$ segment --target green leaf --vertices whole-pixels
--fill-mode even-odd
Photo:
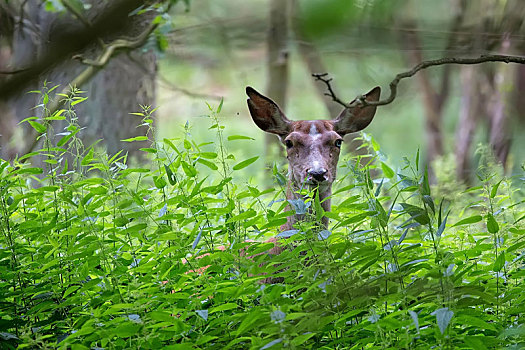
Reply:
[[[239,308],[239,305],[236,303],[227,303],[211,308],[210,310],[210,314],[212,314],[218,312],[231,310]]]
[[[467,326],[473,326],[479,329],[480,330],[490,330],[495,331],[497,330],[495,325],[484,320],[478,315],[476,316],[463,314],[461,315],[457,315],[456,319],[458,323]]]
[[[140,326],[140,325],[130,322],[123,322],[115,328],[112,329],[112,333],[120,337],[124,338],[131,337],[137,334],[139,330]]]
[[[479,350],[483,350],[488,349],[486,346],[487,342],[486,337],[482,335],[476,336],[471,336],[468,335],[464,337],[464,342],[469,348]]]
[[[71,286],[67,288],[62,297],[62,298],[66,299],[65,298],[74,292],[81,287],[79,286]]]
[[[196,161],[206,166],[212,170],[218,170],[218,168],[216,164],[207,160],[200,158]]]
[[[381,162],[381,167],[384,175],[388,178],[392,178],[395,176],[395,172],[386,164],[387,163]]]
[[[73,136],[77,134],[80,129],[76,129],[76,130],[61,138],[59,142],[57,144],[58,147],[60,147],[62,146],[70,140]]]
[[[427,225],[430,221],[429,216],[425,210],[419,207],[406,203],[400,203],[400,204],[407,213],[417,222],[422,225]]]
[[[432,313],[432,315],[435,315],[439,329],[442,335],[443,335],[451,320],[454,314],[455,313],[447,308],[440,308]]]
[[[153,176],[153,180],[156,188],[162,189],[163,188],[167,185],[166,181],[164,180],[163,176]]]
[[[170,185],[174,186],[176,184],[177,180],[175,175],[172,171],[170,167],[168,165],[164,164],[164,166],[168,180],[170,184]]]
[[[260,156],[256,156],[243,161],[233,166],[232,170],[239,170],[244,168],[255,162],[259,157]]]
[[[252,217],[256,216],[256,211],[252,209],[249,209],[237,215],[230,218],[227,222],[228,223],[236,221],[242,221]]]
[[[503,251],[501,251],[498,256],[495,262],[494,261],[493,269],[491,269],[495,272],[499,272],[505,264],[505,252]]]
[[[482,217],[479,215],[476,215],[469,217],[459,221],[460,222],[455,223],[452,227],[454,227],[463,225],[476,223],[482,220]]]
[[[199,155],[199,157],[209,159],[215,159],[217,157],[217,153],[213,152],[200,152]]]
[[[307,332],[296,337],[291,341],[292,345],[297,346],[299,346],[306,342],[307,340],[316,335],[316,334],[311,332]]]
[[[78,97],[75,101],[71,103],[71,106],[75,106],[75,105],[84,101],[87,100],[87,97]]]
[[[160,311],[152,311],[148,313],[148,314],[151,319],[156,321],[160,321],[173,323],[174,321],[174,316],[166,312]]]
[[[189,177],[194,177],[197,175],[197,171],[194,166],[190,164],[183,160],[182,159],[181,163],[184,173]]]
[[[244,318],[243,320],[236,331],[234,332],[236,335],[240,335],[249,330],[252,329],[260,318],[264,317],[264,315],[261,311],[260,309],[251,309]]]
[[[46,127],[42,124],[38,122],[31,120],[28,121],[28,122],[37,132],[41,133],[45,133],[46,131]]]
[[[499,230],[499,226],[493,215],[490,212],[487,216],[487,228],[489,232],[494,234],[498,232]]]
[[[62,109],[60,110],[59,110],[54,113],[51,116],[43,118],[45,120],[65,120],[65,117],[61,115],[66,110]]]
[[[89,152],[84,156],[81,162],[82,167],[83,166],[87,166],[93,159],[94,153],[94,149],[92,148],[90,148]]]
[[[166,144],[171,148],[178,154],[180,154],[180,152],[170,140],[166,138],[165,139],[164,137],[163,142]]]
[[[417,149],[416,160],[415,158],[416,164],[416,170],[419,170],[419,162],[420,154],[420,150],[419,148]]]
[[[228,141],[239,140],[255,140],[254,138],[246,136],[240,135],[232,135],[227,137]]]
[[[497,194],[498,189],[500,185],[503,180],[500,180],[497,184],[493,185],[490,193],[490,198],[494,198]]]
[[[158,152],[157,149],[153,148],[141,148],[138,150],[149,153],[153,153],[154,154]]]
[[[196,341],[195,345],[201,345],[209,342],[218,338],[217,336],[205,335],[201,335],[197,341]]]
[[[120,141],[126,142],[143,141],[144,141],[148,140],[147,136],[136,136],[136,137],[125,139],[124,139]]]
[[[430,196],[430,187],[428,177],[428,167],[425,167],[425,171],[424,174],[420,187],[421,194],[425,196]]]
[[[436,230],[436,235],[437,237],[441,237],[446,227],[446,224],[450,211],[445,217],[439,226],[437,232]]]
[[[22,168],[16,171],[17,174],[41,174],[43,173],[43,169],[35,167],[31,167],[33,168]]]

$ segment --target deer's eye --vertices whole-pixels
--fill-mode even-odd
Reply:
[[[287,148],[288,149],[292,147],[293,147],[293,142],[290,140],[285,140],[285,144]]]
[[[342,144],[343,140],[341,139],[337,139],[334,144],[337,148],[340,148]]]

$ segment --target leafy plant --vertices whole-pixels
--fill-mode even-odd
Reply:
[[[216,141],[198,144],[191,137],[189,124],[178,138],[155,140],[153,126],[155,110],[145,105],[135,115],[149,128],[146,135],[124,141],[149,141],[149,147],[141,149],[151,159],[148,166],[132,166],[123,154],[108,155],[95,145],[84,147],[76,136],[80,132],[73,106],[86,99],[76,92],[61,110],[49,116],[46,109],[54,88],[43,89],[40,117],[26,120],[44,138],[43,148],[11,163],[0,160],[0,289],[2,293],[0,335],[3,348],[121,349],[238,348],[405,348],[456,347],[477,349],[522,346],[524,337],[523,266],[525,239],[522,179],[506,179],[484,171],[479,184],[449,198],[437,195],[419,161],[419,153],[401,169],[393,170],[376,142],[366,134],[375,161],[364,169],[354,157],[343,161],[333,197],[333,211],[324,214],[317,199],[288,203],[282,190],[286,181],[277,167],[272,168],[277,188],[266,189],[242,180],[244,172],[257,164],[257,158],[237,159],[229,150],[230,143],[250,142],[242,135],[225,138],[219,116],[223,104],[210,109],[209,120]],[[293,211],[312,215],[291,231],[279,232],[279,228]],[[68,122],[64,130],[55,134],[47,121],[58,119]],[[272,255],[274,243],[266,239],[277,236],[282,252]],[[44,167],[31,166],[28,161],[37,156],[44,158]],[[331,219],[328,229],[317,225],[323,214]]]

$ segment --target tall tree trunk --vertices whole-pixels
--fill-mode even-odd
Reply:
[[[269,25],[267,39],[267,62],[268,76],[266,94],[272,98],[283,110],[286,108],[286,101],[288,85],[289,55],[289,49],[288,45],[291,4],[291,0],[270,0]],[[276,159],[282,151],[277,138],[274,135],[266,134],[265,153],[267,159]]]

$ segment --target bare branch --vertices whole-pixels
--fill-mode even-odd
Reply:
[[[128,50],[137,48],[143,45],[149,36],[157,27],[158,23],[152,22],[147,29],[143,32],[137,37],[133,39],[116,39],[111,43],[105,46],[104,50],[100,56],[95,60],[91,60],[83,57],[79,55],[74,56],[73,58],[78,59],[84,64],[98,68],[103,68],[108,62],[110,58],[114,55],[117,50],[122,49],[126,49]]]
[[[390,91],[390,95],[385,99],[373,102],[367,101],[361,95],[356,98],[354,103],[364,106],[380,106],[389,104],[393,102],[397,95],[397,87],[402,79],[413,77],[418,72],[433,66],[437,66],[441,65],[450,64],[473,65],[488,62],[497,62],[512,63],[525,64],[525,57],[504,55],[483,55],[477,58],[454,58],[454,57],[431,60],[421,62],[410,70],[396,75],[396,77],[389,83]],[[328,91],[326,95],[331,97],[336,102],[346,107],[350,106],[337,97],[330,86],[331,79],[326,78],[329,73],[325,73],[321,74],[312,74],[316,79],[320,80],[326,84]]]
[[[311,75],[317,79],[315,80],[318,80],[322,82],[326,85],[328,92],[324,93],[325,96],[327,96],[331,97],[333,101],[345,107],[346,109],[347,105],[347,104],[338,98],[332,88],[331,84],[332,78],[328,78],[328,73],[314,73]]]

